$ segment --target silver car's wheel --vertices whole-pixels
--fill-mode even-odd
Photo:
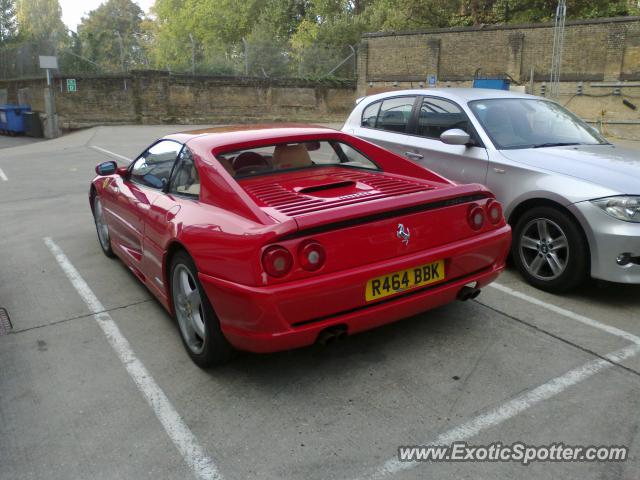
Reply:
[[[566,292],[578,286],[588,277],[589,267],[589,252],[587,240],[578,223],[566,212],[550,206],[538,206],[525,211],[515,222],[513,229],[512,256],[515,265],[526,280],[535,287],[554,293]]]
[[[113,257],[114,255],[111,246],[109,230],[108,226],[105,220],[104,212],[102,204],[98,195],[95,195],[93,202],[93,210],[95,225],[100,245],[104,253],[109,257]]]
[[[202,306],[202,298],[197,284],[190,271],[185,265],[179,264],[174,268],[172,282],[173,297],[175,308],[175,312],[184,341],[188,348],[195,354],[201,354],[204,349],[206,338],[206,331]]]
[[[570,259],[570,251],[567,236],[558,224],[549,219],[543,218],[537,218],[528,222],[522,231],[519,241],[519,247],[521,259],[526,269],[532,276],[541,280],[553,280],[561,276],[564,272]]]

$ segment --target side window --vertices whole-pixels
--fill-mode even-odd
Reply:
[[[375,128],[378,115],[381,104],[381,102],[377,102],[373,103],[365,108],[363,112],[361,126],[371,128]]]
[[[463,130],[471,134],[465,113],[454,103],[444,99],[429,97],[424,97],[420,110],[418,121],[417,134],[424,137],[438,139],[444,131],[455,128]]]
[[[165,183],[169,181],[172,168],[177,156],[183,145],[173,141],[164,140],[159,142],[146,151],[142,156],[135,160],[130,172],[130,180],[136,183],[152,188],[161,189]]]
[[[192,155],[189,149],[185,146],[182,150],[179,155],[177,164],[170,182],[169,192],[174,194],[198,197],[200,192],[200,181],[198,173],[193,161]]]
[[[382,102],[378,115],[376,124],[376,128],[401,133],[405,133],[412,112],[415,96],[409,97],[400,97],[388,99]]]

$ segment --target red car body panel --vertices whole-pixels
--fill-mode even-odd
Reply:
[[[470,206],[484,207],[494,196],[481,185],[456,185],[384,149],[344,133],[324,128],[286,125],[223,128],[177,134],[165,138],[188,146],[201,180],[199,199],[188,198],[137,185],[118,174],[95,177],[90,195],[101,195],[114,251],[171,313],[168,262],[174,248],[184,248],[195,261],[202,285],[219,318],[223,333],[233,345],[246,351],[269,352],[313,344],[322,330],[333,325],[344,325],[351,334],[410,316],[454,300],[463,285],[477,281],[480,288],[495,279],[503,269],[510,242],[510,229],[502,217],[496,225],[488,221],[478,230],[471,228],[468,219]],[[323,166],[235,179],[225,170],[215,155],[246,148],[314,140],[334,140],[347,143],[378,164],[382,171]],[[444,259],[445,281],[367,302],[363,291],[370,278]],[[276,243],[290,250],[295,260],[291,272],[280,279],[265,273],[261,261],[262,251]],[[327,262],[316,272],[305,271],[295,259],[299,246],[310,238],[324,245]],[[406,245],[395,235],[399,221],[411,228],[411,241]]]

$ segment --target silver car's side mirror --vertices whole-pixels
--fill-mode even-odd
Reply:
[[[449,129],[444,132],[440,135],[440,139],[443,143],[451,145],[466,145],[470,143],[470,135],[464,131],[460,129]]]

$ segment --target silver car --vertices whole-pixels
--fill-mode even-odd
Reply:
[[[462,183],[480,183],[489,187],[503,204],[505,216],[513,228],[512,257],[516,266],[529,283],[546,291],[560,292],[575,288],[588,276],[612,282],[640,284],[640,152],[610,144],[595,130],[557,103],[541,97],[496,90],[448,88],[394,91],[361,98],[345,123],[343,130],[392,150],[454,181]]]

